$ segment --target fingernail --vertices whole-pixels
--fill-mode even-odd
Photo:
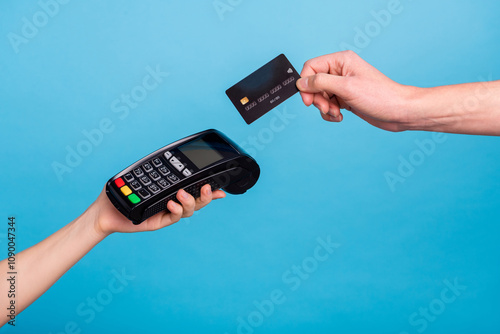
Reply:
[[[182,191],[181,193],[181,197],[184,199],[187,199],[188,197],[188,193],[186,191]]]
[[[308,85],[308,78],[300,78],[297,82],[297,88],[300,90],[306,89]]]
[[[211,187],[209,187],[211,186],[207,187],[206,193],[207,195],[211,195],[212,193]]]
[[[313,105],[318,109],[319,109],[322,114],[327,114],[323,112],[321,108],[318,104],[314,104],[313,102]]]
[[[332,108],[331,110],[330,108],[329,113],[332,117],[337,118],[338,116],[339,115],[335,115],[334,112],[335,112]]]

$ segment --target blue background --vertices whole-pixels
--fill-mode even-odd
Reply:
[[[374,20],[371,11],[387,10],[389,1],[232,1],[231,9],[219,16],[212,1],[114,1],[74,1],[60,5],[58,13],[15,51],[8,39],[8,33],[22,34],[23,16],[29,21],[42,9],[36,1],[3,1],[0,5],[0,89],[2,164],[1,220],[15,214],[18,228],[17,242],[20,250],[37,243],[77,217],[92,203],[109,177],[150,152],[177,139],[208,128],[217,128],[252,152],[262,168],[261,180],[246,194],[217,201],[193,217],[157,232],[112,235],[94,249],[17,318],[18,326],[1,330],[15,333],[60,333],[73,321],[82,333],[159,332],[194,333],[238,333],[238,317],[245,319],[255,311],[254,301],[268,300],[272,291],[279,288],[286,297],[253,333],[291,333],[316,332],[343,333],[418,333],[424,326],[410,323],[409,316],[439,299],[446,281],[456,280],[467,288],[425,327],[426,333],[500,333],[499,292],[500,147],[498,138],[448,134],[404,182],[391,189],[384,176],[386,172],[397,173],[400,156],[407,159],[419,149],[414,140],[433,140],[431,132],[390,133],[374,128],[347,112],[341,124],[324,123],[316,109],[304,107],[298,94],[276,109],[293,115],[279,132],[270,130],[276,113],[270,113],[248,127],[224,94],[226,89],[280,53],[285,53],[299,72],[307,59],[341,50],[342,42],[355,46],[356,27],[362,30]],[[500,78],[500,33],[498,1],[401,1],[402,11],[371,37],[369,45],[357,48],[361,56],[397,82],[425,87]],[[68,145],[74,149],[105,117],[111,119],[114,127],[78,166],[58,180],[52,162],[64,163]],[[281,275],[314,254],[317,238],[328,238],[341,245],[293,292]],[[112,270],[123,271],[136,277],[88,323],[76,311],[79,304],[97,296],[113,278]],[[141,84],[150,65],[170,74],[122,120],[110,104]],[[259,148],[248,143],[250,137],[259,137]],[[6,234],[0,234],[2,248],[6,248]]]

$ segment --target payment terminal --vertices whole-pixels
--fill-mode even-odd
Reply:
[[[148,218],[162,211],[168,211],[167,204],[169,200],[177,201],[176,196],[178,190],[183,189],[196,198],[200,196],[200,187],[210,183],[212,190],[221,189],[230,194],[243,194],[257,182],[260,174],[260,167],[253,158],[247,154],[236,144],[221,132],[211,129],[192,135],[161,148],[136,162],[111,178],[106,185],[106,192],[109,199],[118,210],[135,224],[139,224]]]

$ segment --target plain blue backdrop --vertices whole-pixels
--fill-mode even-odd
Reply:
[[[179,138],[210,128],[217,128],[251,151],[263,170],[258,184],[244,195],[218,200],[189,219],[157,232],[112,235],[95,248],[17,318],[17,326],[0,329],[8,333],[256,333],[500,333],[499,300],[500,143],[498,138],[447,134],[432,146],[433,134],[422,132],[389,133],[372,127],[347,112],[341,124],[324,123],[316,109],[304,107],[298,94],[251,125],[246,125],[224,93],[227,88],[282,52],[300,72],[305,60],[351,46],[379,70],[400,83],[423,87],[500,79],[499,1],[418,1],[402,0],[390,17],[381,15],[393,7],[393,1],[261,1],[70,1],[52,8],[43,1],[3,1],[0,5],[0,105],[2,153],[0,251],[5,258],[7,217],[13,214],[17,220],[17,241],[19,251],[39,242],[81,214],[91,204],[109,178],[139,158]],[[53,170],[55,161],[64,165],[68,149],[84,148],[85,132],[97,128],[103,119],[112,122],[112,130],[91,146],[91,152],[59,179]],[[122,94],[138,93],[149,68],[164,72],[160,84],[125,114],[116,110]],[[324,261],[311,260],[320,238],[336,243],[336,250]],[[119,292],[110,294],[108,284],[119,271],[135,277]],[[398,176],[401,160],[415,163],[392,188],[386,179],[389,172]],[[283,292],[282,302],[262,311],[256,306],[277,290]],[[460,284],[453,302],[445,303],[441,294],[448,284]],[[92,318],[87,303],[93,298],[101,301]],[[290,273],[294,265],[308,269],[308,277]],[[424,154],[415,141],[429,143]],[[425,307],[431,311],[427,317],[420,314]],[[286,281],[293,275],[298,287]]]

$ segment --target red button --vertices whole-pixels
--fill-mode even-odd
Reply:
[[[118,188],[120,188],[125,185],[125,183],[122,178],[119,178],[115,180],[115,183]]]

